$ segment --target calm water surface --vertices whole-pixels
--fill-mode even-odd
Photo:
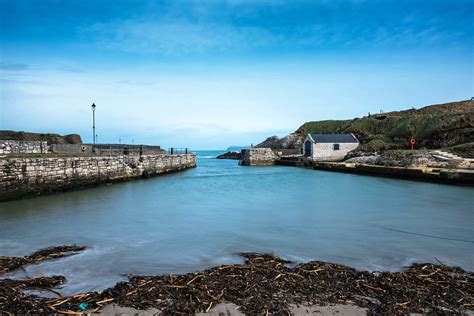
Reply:
[[[29,267],[25,271],[16,272],[13,277],[38,274],[65,275],[69,281],[62,290],[66,294],[108,287],[132,274],[182,273],[240,260],[234,253],[245,251],[273,252],[283,257],[299,261],[320,260],[348,264],[357,268],[373,270],[396,270],[415,262],[433,262],[437,259],[444,263],[474,270],[474,190],[470,188],[334,173],[287,167],[239,167],[235,161],[212,159],[220,152],[198,152],[198,168],[159,177],[32,199],[0,203],[0,255],[25,255],[40,248],[63,244],[89,245],[90,249],[78,255]]]

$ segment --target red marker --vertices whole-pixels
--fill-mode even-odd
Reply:
[[[416,141],[414,137],[413,136],[410,140],[411,147],[412,151],[414,148],[415,143],[416,145]]]

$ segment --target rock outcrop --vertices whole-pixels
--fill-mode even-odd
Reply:
[[[350,158],[344,161],[346,163],[351,163],[371,165],[391,167],[427,168],[461,169],[474,169],[474,161],[471,159],[465,159],[455,156],[456,158],[451,159],[445,158],[435,152],[428,151],[424,152],[414,151],[416,152],[393,150],[395,151],[389,151],[379,154],[362,156]]]
[[[47,141],[48,145],[55,144],[82,144],[82,140],[79,134],[71,134],[62,136],[58,134],[44,133],[39,133],[25,132],[21,131],[19,132],[13,131],[5,130],[0,132],[0,140],[30,141]]]
[[[277,137],[279,136],[271,136],[261,143],[255,146],[257,148],[262,148],[283,149],[297,149],[301,148],[303,142],[306,135],[299,133],[292,133],[282,138]]]
[[[218,159],[226,159],[237,160],[241,160],[242,158],[242,156],[240,152],[230,151],[216,157]]]

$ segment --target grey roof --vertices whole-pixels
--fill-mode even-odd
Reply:
[[[351,134],[311,134],[311,136],[315,142],[316,143],[358,143],[358,140]]]

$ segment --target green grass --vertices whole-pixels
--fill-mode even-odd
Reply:
[[[396,150],[388,150],[384,152],[384,156],[386,156],[392,158],[396,160],[402,160],[411,156],[415,154],[418,154],[428,152],[429,150],[424,149],[414,150],[408,149],[410,150],[403,149],[400,149]]]
[[[430,106],[417,110],[411,110],[378,114],[368,117],[358,118],[351,120],[334,120],[306,122],[296,131],[303,134],[324,133],[354,133],[358,138],[361,144],[360,149],[366,151],[382,151],[396,149],[410,149],[409,141],[412,136],[417,140],[416,148],[434,148],[447,147],[446,144],[452,145],[470,142],[470,132],[474,127],[474,104],[468,100],[441,105]]]

